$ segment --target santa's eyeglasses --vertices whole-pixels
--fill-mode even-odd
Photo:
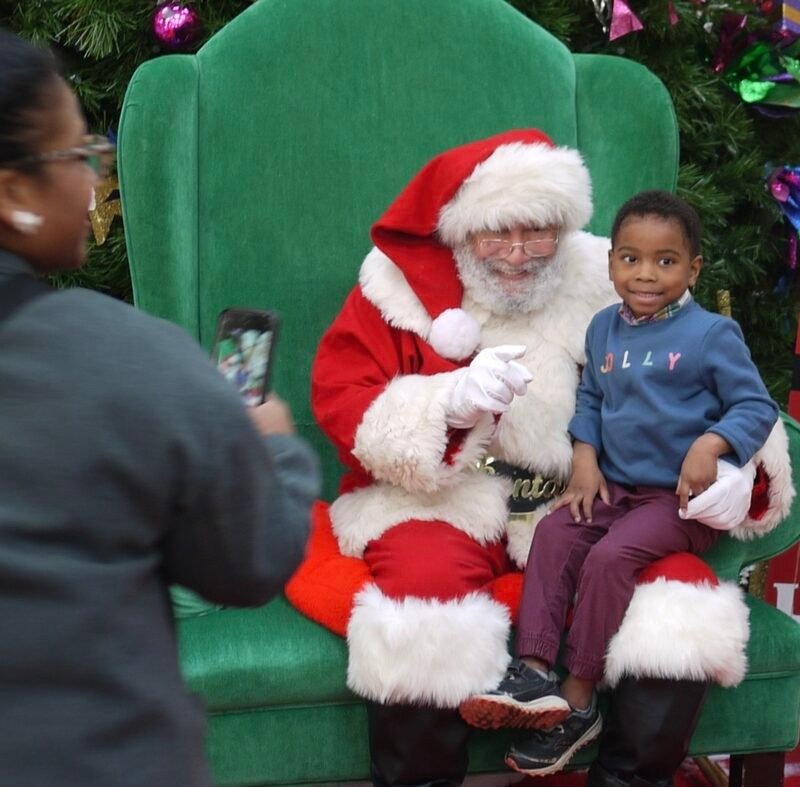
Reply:
[[[496,238],[480,239],[477,245],[478,254],[481,258],[494,259],[504,259],[510,256],[515,248],[520,247],[527,258],[541,258],[551,256],[555,251],[559,239],[558,232],[553,235],[514,243],[505,239]]]

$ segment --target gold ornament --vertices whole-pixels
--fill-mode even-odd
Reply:
[[[116,176],[110,176],[95,187],[95,196],[96,204],[94,209],[89,211],[89,215],[96,244],[103,245],[107,239],[114,217],[122,215],[118,180]]]
[[[728,317],[732,317],[731,299],[730,290],[718,290],[716,295],[717,311],[724,316]]]

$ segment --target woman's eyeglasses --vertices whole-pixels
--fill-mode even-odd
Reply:
[[[102,135],[89,135],[85,137],[82,145],[68,149],[34,154],[7,164],[0,165],[2,167],[16,169],[39,163],[66,161],[84,161],[101,178],[107,177],[114,157],[115,145]]]

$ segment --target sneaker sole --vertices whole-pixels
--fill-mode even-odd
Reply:
[[[559,697],[551,696],[540,698],[525,704],[509,697],[498,697],[475,696],[464,701],[458,708],[462,718],[471,726],[483,729],[518,728],[533,729],[543,729],[559,724],[570,712],[570,707],[566,701]]]
[[[539,769],[527,769],[521,766],[508,756],[505,757],[505,764],[515,771],[530,776],[546,776],[560,771],[564,769],[570,760],[579,750],[595,740],[599,735],[602,730],[602,718],[600,716],[588,731],[553,764]]]

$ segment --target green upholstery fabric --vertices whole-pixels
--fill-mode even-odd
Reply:
[[[170,63],[158,59],[147,64],[147,69],[135,73],[129,86],[121,126],[119,177],[126,185],[126,201],[134,203],[126,218],[126,240],[131,267],[132,282],[137,301],[145,310],[179,323],[196,336],[199,331],[197,308],[198,251],[197,244],[198,151],[194,142],[197,136],[198,74],[197,63],[191,58],[176,58]],[[137,161],[129,179],[138,184],[134,191],[128,191],[127,142],[128,136],[126,115],[133,120],[136,148],[131,159]],[[155,134],[135,123],[158,118]],[[150,299],[138,293],[152,293]]]
[[[230,609],[180,622],[182,670],[191,687],[200,693],[211,711],[226,711],[267,706],[288,706],[351,702],[353,697],[345,685],[346,652],[344,640],[300,615],[283,598],[257,610]],[[213,648],[206,647],[208,642],[220,643]]]
[[[800,626],[787,615],[758,599],[749,597],[751,634],[747,652],[749,664],[746,679],[735,690],[712,686],[691,745],[691,752],[698,755],[725,752],[737,753],[792,750],[797,744],[800,730]]]
[[[677,121],[670,98],[662,84],[636,64],[626,59],[599,55],[574,55],[577,80],[576,112],[577,118],[577,144],[591,173],[594,186],[594,216],[589,228],[592,232],[607,235],[619,206],[638,190],[652,188],[674,189],[677,181],[678,141]],[[630,152],[638,161],[647,160],[647,166],[635,172],[626,156]]]
[[[191,591],[181,586],[175,585],[170,588],[171,599],[174,615],[178,619],[202,615],[214,611],[220,610],[225,608],[224,606],[215,604],[210,602]]]
[[[606,234],[617,207],[634,192],[647,187],[675,188],[679,136],[671,101],[663,85],[645,68],[622,58],[571,54],[561,43],[499,0],[259,0],[192,56],[165,56],[146,63],[135,73],[126,95],[119,133],[120,182],[136,304],[141,308],[181,324],[208,347],[218,311],[232,305],[277,309],[284,319],[274,378],[275,389],[291,403],[299,429],[322,454],[327,499],[334,495],[339,474],[336,457],[314,424],[308,404],[309,371],[316,344],[352,286],[369,244],[368,228],[421,165],[442,149],[513,127],[541,127],[560,144],[579,147],[593,174],[595,211],[590,230]],[[189,686],[203,696],[211,712],[207,748],[218,784],[234,786],[364,780],[368,765],[363,705],[345,689],[345,642],[300,616],[282,598],[258,610],[220,610],[179,589],[175,593],[182,664]],[[796,712],[800,687],[800,628],[781,613],[753,601],[750,676],[739,689],[713,692],[692,745],[699,752],[787,749],[797,740]],[[780,551],[798,538],[800,510],[796,504],[791,520],[765,539],[744,544],[724,538],[711,557],[720,574],[733,579],[745,563]],[[472,771],[499,771],[510,733],[475,734],[470,755]],[[795,467],[800,467],[800,432],[790,423]]]

